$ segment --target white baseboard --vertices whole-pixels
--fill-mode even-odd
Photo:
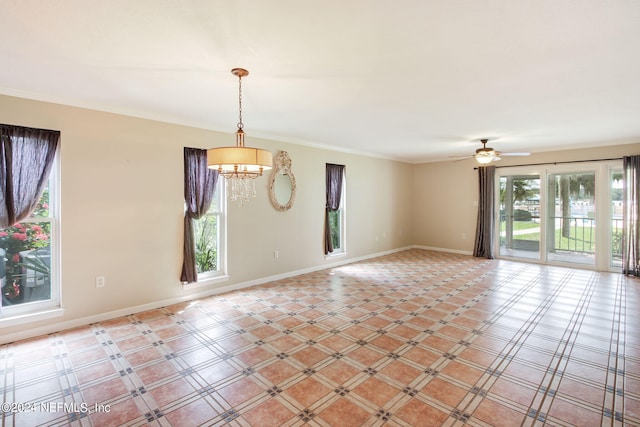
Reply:
[[[465,255],[473,255],[473,251],[467,251],[451,249],[434,247],[417,245],[414,245],[413,248],[420,249],[451,253]]]

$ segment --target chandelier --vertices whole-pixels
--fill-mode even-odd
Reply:
[[[264,170],[272,169],[272,152],[257,148],[245,147],[242,114],[242,78],[250,74],[247,70],[240,68],[231,69],[232,74],[238,77],[239,83],[239,120],[236,133],[236,145],[231,147],[220,147],[209,149],[207,153],[207,164],[209,168],[216,169],[220,175],[227,179],[228,198],[233,201],[239,201],[241,206],[252,198],[256,196],[255,179],[263,174]]]

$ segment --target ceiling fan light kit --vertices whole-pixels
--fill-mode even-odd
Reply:
[[[481,143],[483,144],[483,147],[476,150],[474,157],[479,164],[488,164],[493,161],[497,161],[501,159],[498,156],[499,153],[492,148],[486,146],[488,139],[481,139]]]
[[[500,160],[500,158],[495,156],[490,153],[477,153],[474,157],[479,164],[488,164],[494,161]]]
[[[462,159],[473,157],[479,164],[483,165],[487,165],[492,162],[501,160],[501,156],[527,156],[531,153],[525,152],[517,152],[508,153],[497,151],[490,147],[486,147],[489,140],[488,138],[480,139],[480,141],[484,146],[475,150],[475,154],[468,156],[451,156],[454,157],[462,157]]]

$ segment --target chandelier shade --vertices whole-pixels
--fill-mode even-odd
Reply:
[[[272,169],[272,153],[263,149],[248,147],[236,147],[221,147],[209,149],[207,153],[208,167],[217,170],[221,175],[225,176],[229,174],[233,175],[247,173],[255,176],[246,176],[249,177],[256,177],[262,175],[263,171]]]

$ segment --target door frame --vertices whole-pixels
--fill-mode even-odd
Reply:
[[[609,160],[607,161],[553,163],[524,166],[515,166],[497,167],[494,182],[495,198],[494,213],[494,246],[497,258],[514,260],[544,264],[596,270],[618,272],[612,264],[611,238],[612,220],[610,175],[612,170],[622,168],[622,160]],[[548,203],[548,178],[549,174],[570,173],[595,172],[595,194],[594,201],[596,208],[595,216],[596,228],[596,239],[595,260],[594,265],[555,261],[548,261],[547,256],[547,213],[549,208]],[[500,178],[504,176],[528,176],[531,175],[540,175],[540,237],[539,259],[508,256],[500,254]]]

